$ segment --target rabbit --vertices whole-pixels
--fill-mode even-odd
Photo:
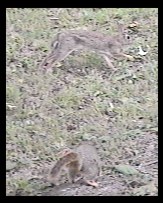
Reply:
[[[41,64],[41,67],[44,67],[48,62],[49,64],[46,68],[48,69],[53,63],[57,64],[57,63],[62,61],[70,54],[74,51],[77,50],[86,50],[95,52],[103,57],[107,63],[107,65],[111,68],[115,70],[115,68],[113,64],[112,63],[110,58],[114,58],[115,59],[118,57],[125,57],[131,60],[133,59],[133,57],[124,53],[123,54],[122,47],[125,45],[130,44],[131,40],[130,41],[130,36],[126,34],[126,31],[124,26],[120,24],[118,26],[118,35],[113,36],[109,36],[105,34],[96,32],[97,31],[77,30],[70,30],[63,32],[61,32],[57,33],[55,40],[52,42],[51,46],[52,50],[50,54],[45,58]]]

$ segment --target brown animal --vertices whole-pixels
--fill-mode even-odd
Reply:
[[[110,68],[114,69],[114,66],[111,61],[111,58],[124,57],[125,57],[131,60],[133,59],[133,57],[124,53],[123,52],[123,47],[131,41],[129,36],[126,32],[126,28],[122,25],[118,24],[118,35],[114,36],[111,36],[94,31],[80,30],[70,30],[63,32],[58,33],[55,38],[51,45],[52,49],[51,53],[45,58],[41,64],[41,67],[44,67],[48,62],[49,64],[46,68],[48,69],[54,63],[56,64],[55,65],[63,60],[70,54],[74,51],[77,50],[86,50],[95,52],[100,55],[106,60],[107,64]]]
[[[53,184],[58,185],[58,181],[63,170],[67,173],[69,182],[71,183],[75,182],[80,179],[81,179],[86,183],[95,187],[99,185],[95,182],[97,177],[101,174],[101,164],[100,159],[94,146],[93,146],[89,144],[82,144],[77,147],[77,148],[73,150],[67,149],[60,153],[60,158],[56,163],[52,169],[49,176],[48,180],[53,183]]]

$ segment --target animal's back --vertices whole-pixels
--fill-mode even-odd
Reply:
[[[81,171],[86,179],[91,179],[97,177],[99,174],[101,169],[100,168],[100,159],[98,155],[95,147],[91,145],[87,144],[83,144],[83,145],[78,146],[75,151],[79,154],[79,157],[81,157],[82,165]]]

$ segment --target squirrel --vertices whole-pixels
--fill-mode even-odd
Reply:
[[[53,184],[58,185],[58,181],[60,177],[63,170],[67,173],[68,179],[70,183],[74,183],[80,179],[82,179],[85,184],[91,185],[95,187],[99,187],[95,180],[101,173],[101,164],[100,159],[94,146],[87,144],[82,144],[77,147],[77,148],[73,150],[69,149],[64,150],[60,153],[60,157],[59,159],[53,167],[50,172],[48,180],[53,183]]]

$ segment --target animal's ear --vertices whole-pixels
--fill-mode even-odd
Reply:
[[[123,24],[117,21],[117,24],[119,33],[123,33],[126,28]]]

